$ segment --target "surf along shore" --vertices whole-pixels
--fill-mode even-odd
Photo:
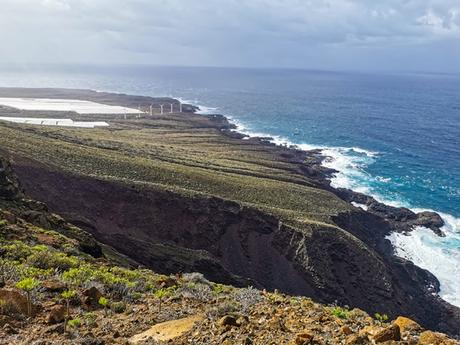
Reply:
[[[85,90],[0,88],[0,97],[79,99],[117,106],[147,109],[152,105],[174,104],[174,113],[123,117],[119,114],[101,114],[83,115],[71,112],[25,111],[4,107],[0,108],[0,116],[33,117],[69,117],[73,120],[107,121],[109,128],[69,128],[38,126],[0,122],[0,154],[10,158],[26,194],[48,204],[51,210],[93,234],[98,240],[112,246],[139,263],[162,273],[199,271],[212,280],[238,286],[248,285],[312,297],[319,302],[359,307],[373,314],[377,312],[411,317],[427,327],[457,336],[460,328],[460,309],[438,298],[439,282],[432,274],[395,255],[387,236],[393,232],[406,232],[423,225],[442,237],[442,220],[436,213],[428,212],[417,214],[407,209],[387,206],[366,195],[331,187],[329,180],[334,171],[322,166],[323,157],[320,150],[303,151],[295,147],[277,146],[267,138],[249,138],[235,131],[235,127],[222,115],[196,115],[197,107],[185,106],[180,114],[177,100],[95,92]],[[351,203],[366,205],[367,211]]]

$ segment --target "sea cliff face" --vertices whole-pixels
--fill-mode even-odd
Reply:
[[[238,286],[252,286],[312,297],[315,301],[359,307],[371,313],[386,313],[393,317],[404,314],[431,328],[456,334],[460,324],[460,311],[436,296],[440,284],[433,275],[394,255],[390,243],[384,238],[393,231],[409,231],[415,225],[423,223],[438,232],[441,225],[433,214],[416,215],[405,210],[386,207],[349,191],[332,189],[327,182],[328,171],[321,167],[318,152],[305,153],[291,148],[277,147],[264,140],[243,140],[236,134],[227,132],[231,127],[223,117],[202,117],[190,113],[131,120],[112,119],[110,129],[89,131],[69,129],[53,129],[11,125],[0,125],[2,150],[8,155],[27,195],[47,203],[49,209],[90,233],[99,241],[108,245],[135,261],[160,273],[201,272],[210,280]],[[367,204],[370,208],[367,212],[350,205],[351,201]],[[115,98],[114,104],[129,105]],[[135,98],[148,104],[152,99]]]

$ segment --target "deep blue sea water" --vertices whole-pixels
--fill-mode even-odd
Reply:
[[[332,181],[333,185],[346,187],[373,195],[378,199],[396,205],[419,209],[435,210],[441,213],[445,222],[446,238],[438,238],[426,229],[419,229],[410,236],[394,235],[391,239],[398,248],[398,254],[433,272],[441,282],[441,295],[450,302],[460,306],[460,76],[427,74],[386,74],[323,72],[297,70],[163,67],[76,67],[51,70],[21,70],[0,72],[0,86],[73,87],[156,96],[174,96],[202,106],[203,112],[215,112],[229,116],[243,132],[273,136],[277,142],[295,143],[304,148],[320,147],[331,157],[326,164],[341,171]]]

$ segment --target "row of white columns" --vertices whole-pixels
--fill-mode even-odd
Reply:
[[[150,116],[153,116],[153,105],[152,103],[149,107],[149,112]],[[164,104],[160,104],[160,110],[162,116],[164,113]],[[141,110],[141,106],[139,105],[138,107],[139,113],[136,118],[140,118],[140,113],[145,113]],[[183,104],[181,103],[179,103],[179,112],[182,113],[183,109]],[[173,110],[174,104],[172,103],[170,103],[170,112],[168,113],[172,113],[174,112]],[[124,114],[124,119],[127,119],[127,114]]]
[[[160,104],[160,112],[162,116],[164,113],[164,104]],[[170,105],[170,113],[172,113],[174,112],[173,109],[174,104],[172,102]],[[150,116],[154,115],[153,114],[153,105],[150,105]],[[179,111],[181,114],[183,109],[182,107],[182,103],[179,103]],[[139,109],[140,111],[140,106]]]

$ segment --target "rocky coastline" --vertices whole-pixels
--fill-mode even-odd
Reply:
[[[392,231],[411,232],[415,226],[426,226],[441,236],[442,219],[435,213],[418,213],[381,204],[371,197],[347,190],[331,188],[329,180],[334,171],[322,166],[323,156],[319,150],[303,151],[295,147],[276,146],[267,138],[246,138],[222,115],[195,115],[193,108],[186,114],[131,120],[111,119],[113,129],[95,132],[107,138],[89,136],[88,132],[52,130],[13,125],[1,125],[0,152],[9,157],[27,195],[46,203],[52,212],[59,213],[67,220],[92,234],[97,240],[113,247],[137,262],[160,273],[170,273],[199,271],[211,280],[239,286],[252,286],[312,297],[316,301],[358,307],[370,312],[383,311],[391,316],[403,315],[411,317],[426,327],[459,336],[460,310],[438,297],[439,283],[433,274],[395,256],[391,243],[386,238]],[[149,97],[104,94],[105,101],[115,105],[151,104],[159,101]],[[90,93],[60,90],[61,97],[77,97],[99,101],[99,96]],[[171,172],[150,177],[149,173],[162,164],[165,170],[172,164]],[[274,206],[280,197],[295,206],[278,211]],[[145,131],[145,139],[138,147],[131,143],[132,134],[142,135]],[[228,166],[220,160],[232,150],[236,152]],[[178,163],[177,155],[201,150],[197,156],[188,156]],[[232,177],[232,185],[223,189],[213,189],[216,176],[222,176],[215,184],[221,188]],[[213,161],[219,162],[209,175],[202,175]],[[261,189],[255,186],[249,193],[233,194],[251,188],[251,183],[260,182]],[[30,144],[13,139],[21,135],[30,136]],[[193,182],[204,177],[206,184],[204,190]],[[214,143],[213,149],[224,147],[220,156],[207,148]],[[182,192],[183,185],[198,192],[191,195]],[[184,166],[187,178],[174,178]],[[152,153],[145,148],[155,141],[159,142]],[[174,189],[152,184],[160,179]],[[51,156],[47,153],[51,144],[59,152]],[[107,152],[118,158],[104,163]],[[300,192],[307,205],[297,204],[299,197]],[[366,210],[353,206],[352,202],[368,206]],[[305,213],[290,216],[305,205]],[[213,160],[200,163],[203,158],[214,154]],[[247,167],[260,157],[256,167]],[[150,160],[154,161],[144,172],[143,168]],[[273,192],[266,185],[280,187]],[[256,199],[250,193],[262,192]],[[243,162],[238,160],[243,156],[250,157]],[[35,90],[28,90],[28,95],[34,95]],[[264,200],[272,192],[273,198]],[[136,174],[126,177],[131,170]],[[169,134],[173,139],[164,139]]]
[[[344,200],[350,203],[354,203],[365,206],[365,211],[373,214],[390,222],[392,226],[393,231],[403,233],[414,231],[416,226],[425,227],[431,230],[440,237],[446,236],[441,229],[445,225],[440,215],[435,212],[425,211],[416,213],[407,208],[390,206],[377,201],[374,197],[345,188],[335,188],[331,186],[330,180],[337,171],[333,169],[323,166],[323,162],[331,157],[324,155],[321,149],[306,150],[302,150],[295,145],[291,145],[282,147],[287,148],[298,161],[304,163],[304,170],[306,175],[310,178],[314,178],[319,187],[329,190]],[[233,125],[224,115],[212,115],[227,124],[226,128],[222,129],[223,133],[234,138],[243,139],[264,144],[269,144],[277,146],[272,137],[253,137],[237,131],[237,126]]]

